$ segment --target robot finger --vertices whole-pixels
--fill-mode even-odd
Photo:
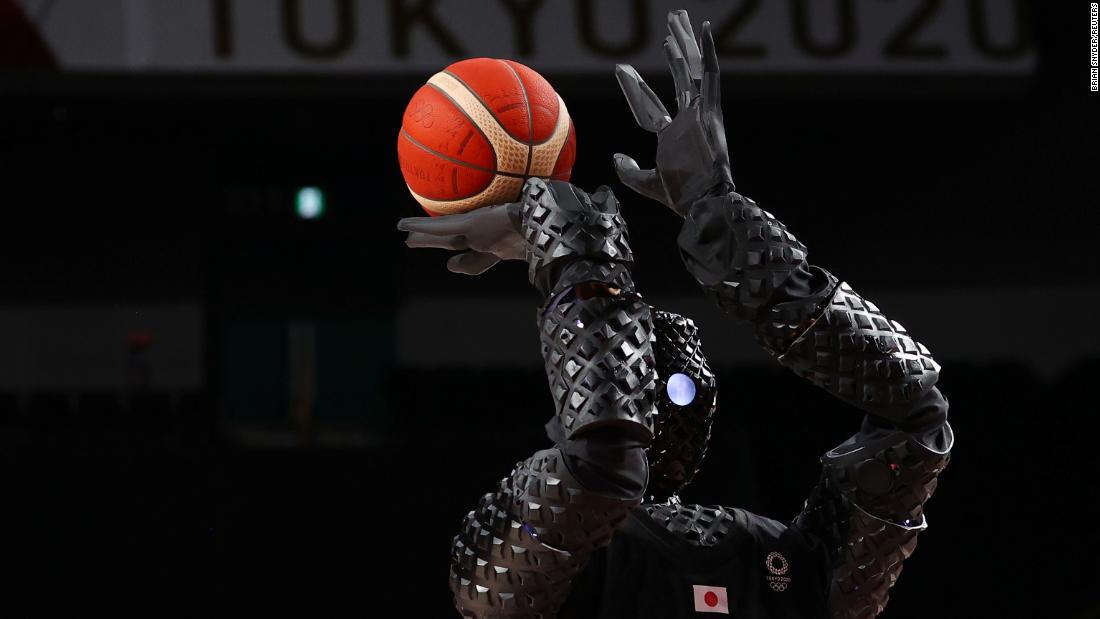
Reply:
[[[438,234],[411,231],[405,241],[408,248],[434,248],[456,250],[462,250],[469,249],[468,241],[465,235],[459,234],[454,235]]]
[[[664,202],[666,198],[658,175],[655,169],[644,170],[640,168],[634,159],[622,154],[614,154],[614,165],[617,175],[622,183],[636,192],[659,202]]]
[[[625,96],[636,121],[642,128],[654,133],[658,132],[670,123],[671,119],[666,109],[657,96],[631,65],[616,65],[616,78]]]
[[[694,83],[689,74],[687,63],[675,42],[672,36],[667,36],[663,47],[676,90],[678,111],[688,107],[695,96],[698,92]]]
[[[702,56],[692,28],[689,16],[685,10],[678,10],[668,13],[668,28],[670,33],[677,45],[688,66],[690,76],[696,80],[701,79],[703,70]]]
[[[704,67],[702,81],[702,106],[705,111],[716,112],[721,112],[720,85],[720,74],[716,49],[711,30],[710,21],[703,23],[702,36],[704,55]]]

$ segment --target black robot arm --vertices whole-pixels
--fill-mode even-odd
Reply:
[[[887,318],[881,310],[821,268],[808,264],[806,249],[775,218],[747,198],[732,192],[702,199],[690,208],[678,241],[687,269],[728,314],[751,324],[761,344],[785,367],[867,413],[859,432],[822,458],[822,476],[794,524],[824,540],[834,552],[830,603],[834,618],[870,618],[881,612],[888,600],[888,591],[900,573],[903,561],[914,551],[917,533],[927,527],[923,506],[936,488],[937,476],[947,464],[954,437],[947,419],[947,402],[935,385],[940,370],[927,348],[914,340],[900,324]]]
[[[468,515],[453,542],[450,580],[456,606],[465,618],[552,618],[567,596],[572,578],[583,569],[594,551],[607,544],[629,511],[641,502],[649,475],[644,451],[653,437],[655,367],[652,348],[653,328],[649,308],[634,291],[631,275],[632,259],[624,224],[614,197],[605,187],[590,196],[566,183],[530,180],[525,187],[522,202],[507,207],[517,240],[521,239],[531,281],[545,298],[537,314],[542,354],[557,412],[545,426],[554,445],[522,461]],[[495,243],[481,243],[478,249],[465,236],[461,247],[507,259],[505,253],[483,249]],[[496,247],[516,245],[496,242]]]
[[[945,399],[935,386],[940,368],[926,348],[914,340],[903,327],[830,273],[807,262],[807,249],[772,215],[735,191],[729,164],[719,92],[720,83],[717,58],[707,23],[697,43],[685,12],[675,12],[669,15],[669,35],[665,47],[677,92],[678,114],[673,118],[632,67],[619,67],[616,75],[639,125],[657,134],[656,168],[642,171],[631,157],[615,155],[618,178],[637,192],[665,204],[685,220],[677,242],[687,269],[727,314],[751,324],[760,343],[782,365],[867,414],[859,433],[824,456],[822,477],[794,524],[824,540],[834,550],[830,604],[834,617],[872,617],[882,610],[904,559],[914,550],[917,532],[927,527],[922,507],[935,488],[937,476],[946,464],[953,441]]]

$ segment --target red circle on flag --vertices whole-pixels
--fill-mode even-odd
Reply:
[[[704,596],[704,603],[710,607],[714,607],[718,605],[718,596],[712,591],[708,591]]]

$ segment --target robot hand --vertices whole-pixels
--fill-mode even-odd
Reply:
[[[664,105],[631,65],[616,66],[616,77],[638,124],[658,137],[655,169],[642,170],[632,158],[622,154],[614,155],[615,167],[621,182],[640,194],[663,203],[683,217],[694,201],[714,191],[728,191],[734,189],[720,102],[720,78],[717,56],[709,22],[704,22],[702,29],[702,50],[696,40],[686,10],[669,12],[668,27],[671,35],[665,38],[664,48],[677,92],[678,113],[672,120]]]
[[[464,251],[447,260],[447,269],[452,272],[478,276],[502,260],[523,260],[525,255],[524,240],[520,233],[520,203],[506,203],[482,208],[465,213],[430,217],[410,217],[399,220],[397,229],[409,233],[405,244],[411,248],[437,248]]]
[[[465,213],[432,217],[413,217],[400,219],[396,228],[409,233],[405,244],[412,248],[428,247],[465,251],[447,260],[448,271],[470,275],[481,274],[501,260],[524,260],[528,262],[530,281],[546,296],[558,285],[572,285],[572,278],[584,275],[593,280],[619,282],[633,262],[617,200],[607,187],[601,187],[591,195],[563,181],[546,181],[532,177],[525,182],[519,202],[489,206]],[[575,272],[565,272],[557,267],[569,263]],[[586,264],[601,273],[584,272]]]

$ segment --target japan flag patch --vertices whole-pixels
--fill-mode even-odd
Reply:
[[[730,614],[729,609],[727,591],[725,587],[693,585],[694,593],[694,603],[696,612],[705,613]]]

